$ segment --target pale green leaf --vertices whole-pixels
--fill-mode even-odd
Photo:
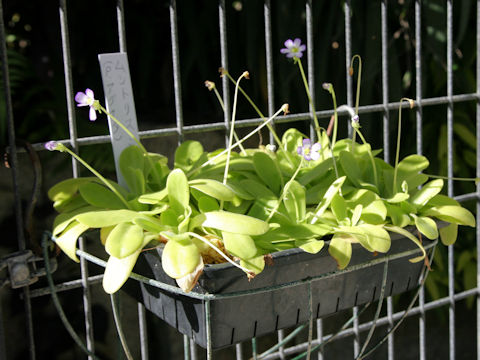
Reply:
[[[319,204],[315,212],[315,216],[314,221],[317,218],[321,217],[330,204],[334,196],[338,193],[346,178],[344,175],[333,182],[326,192],[322,200]]]
[[[296,181],[292,181],[283,199],[283,202],[290,218],[294,221],[298,223],[305,219],[306,211],[306,193],[305,188]]]
[[[116,225],[120,223],[132,221],[137,215],[138,217],[138,212],[130,210],[124,209],[118,210],[103,210],[91,211],[80,214],[75,217],[77,221],[83,224],[93,228],[98,228]]]
[[[176,279],[181,278],[195,270],[200,261],[201,256],[197,247],[188,236],[178,236],[175,240],[171,239],[166,244],[162,254],[162,265],[163,269],[168,276]]]
[[[453,244],[456,242],[458,234],[458,224],[453,223],[439,229],[440,237],[441,240],[444,245],[448,246]]]
[[[174,166],[183,170],[186,171],[190,170],[194,164],[202,155],[204,151],[202,146],[200,142],[192,140],[188,140],[183,142],[180,146],[178,146],[175,152],[174,162]]]
[[[262,272],[265,266],[265,262],[263,254],[250,259],[241,259],[240,261],[240,265],[245,268],[254,273],[254,274],[258,274]]]
[[[142,227],[131,223],[120,223],[114,227],[112,231],[109,234],[106,240],[105,247],[106,252],[110,255],[120,259],[127,257],[136,251],[143,245],[144,235]]]
[[[330,254],[336,261],[339,269],[344,269],[349,264],[352,254],[351,236],[344,234],[337,234],[332,237],[330,242],[328,250]]]
[[[348,217],[347,216],[347,207],[346,202],[342,196],[337,193],[333,198],[331,204],[331,208],[337,220],[341,221]]]
[[[253,240],[249,235],[227,232],[229,231],[222,231],[222,236],[225,248],[230,254],[244,260],[249,259],[255,257],[257,253],[257,249]]]
[[[300,239],[295,241],[295,246],[302,249],[303,250],[308,253],[315,254],[316,254],[322,249],[324,245],[324,241],[322,240],[310,239]]]
[[[415,224],[418,230],[430,240],[434,240],[438,238],[438,230],[437,225],[435,221],[428,217],[420,216],[416,216],[414,217],[415,221]]]
[[[189,203],[190,195],[188,183],[188,180],[184,172],[180,169],[174,169],[169,175],[167,179],[167,187],[169,203],[172,209],[179,215],[184,214],[185,210]]]
[[[216,180],[210,179],[196,179],[189,182],[190,187],[195,189],[199,191],[216,199],[226,201],[232,201],[236,195],[234,191],[228,186]]]
[[[476,223],[475,218],[470,211],[460,206],[450,205],[446,205],[442,206],[438,206],[430,208],[425,211],[422,211],[422,215],[436,217],[437,219],[452,223],[455,223],[459,225],[464,225],[474,227]]]
[[[428,202],[442,190],[444,183],[442,179],[436,179],[429,182],[422,187],[418,192],[414,194],[410,200],[410,202],[416,206],[421,207],[428,203]]]
[[[413,263],[418,262],[424,260],[425,256],[426,256],[426,252],[423,246],[420,242],[415,236],[405,229],[397,226],[385,225],[384,228],[388,231],[397,233],[409,239],[417,245],[422,253],[422,255],[408,260]]]
[[[203,222],[202,226],[213,228],[224,231],[247,235],[261,235],[268,231],[269,227],[268,223],[250,216],[222,211],[214,211],[205,213],[198,216],[205,216],[205,220]]]
[[[84,232],[89,229],[89,226],[79,223],[75,221],[67,226],[61,235],[55,239],[55,243],[61,248],[63,252],[73,260],[79,263],[79,260],[76,254],[76,244],[79,236]]]
[[[264,152],[258,151],[253,156],[253,164],[257,175],[274,193],[279,195],[280,191],[283,186],[283,180],[282,175],[278,166],[274,160],[270,156]]]
[[[103,185],[95,182],[88,182],[79,186],[79,193],[88,204],[101,208],[110,209],[121,209],[125,208],[125,204],[119,199],[117,195],[113,193],[110,189]]]
[[[144,194],[138,197],[138,201],[141,203],[146,204],[156,204],[161,202],[167,198],[168,194],[168,190],[166,188],[162,190],[154,193]]]
[[[104,291],[109,294],[114,293],[120,289],[127,280],[130,275],[135,264],[141,251],[142,250],[138,250],[127,257],[120,259],[110,256],[107,262],[102,283]]]

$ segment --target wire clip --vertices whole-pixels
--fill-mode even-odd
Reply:
[[[6,269],[8,273],[6,277],[0,277],[0,289],[8,285],[13,289],[24,287],[32,284],[38,281],[38,277],[47,275],[45,269],[37,267],[37,262],[42,261],[43,263],[44,259],[33,254],[32,250],[23,250],[8,255],[0,259],[0,272]],[[50,261],[52,272],[56,270],[57,266],[57,262],[55,258],[51,258]]]

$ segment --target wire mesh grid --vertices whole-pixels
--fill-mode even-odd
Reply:
[[[453,0],[446,1],[446,36],[447,50],[445,56],[447,84],[446,96],[423,98],[422,59],[423,36],[422,31],[422,1],[416,0],[414,4],[415,32],[415,75],[416,151],[421,155],[424,149],[422,116],[424,108],[435,105],[446,105],[448,176],[454,177],[453,141],[454,137],[454,103],[476,102],[476,121],[477,149],[479,148],[480,130],[480,59],[476,59],[476,93],[454,94],[453,35]],[[174,135],[180,143],[186,134],[208,132],[214,130],[229,130],[231,107],[228,78],[224,77],[222,83],[225,108],[224,121],[206,124],[185,125],[183,115],[180,57],[181,46],[178,36],[177,3],[172,0],[169,5],[172,62],[176,126],[172,128],[161,128],[139,132],[142,139]],[[469,297],[477,297],[477,309],[480,304],[478,298],[478,287],[460,292],[455,292],[455,278],[454,247],[448,247],[448,296],[426,302],[425,289],[421,286],[418,303],[407,313],[410,318],[418,318],[418,358],[426,360],[428,352],[426,335],[427,329],[426,312],[448,305],[448,359],[455,359],[458,354],[456,347],[456,303]],[[381,83],[382,103],[360,106],[359,114],[380,113],[383,117],[383,137],[384,159],[390,161],[390,129],[393,123],[389,112],[410,104],[390,101],[388,52],[390,36],[387,25],[389,1],[383,0],[378,3],[381,16],[381,59],[382,79]],[[69,130],[69,138],[61,141],[76,151],[82,146],[110,142],[109,136],[78,137],[73,100],[74,89],[73,84],[66,1],[60,0],[59,8],[62,51],[63,55]],[[0,1],[0,31],[1,57],[12,173],[15,195],[18,246],[21,251],[26,248],[25,237],[23,230],[21,203],[18,184],[19,174],[15,141],[14,122],[8,73],[5,27]],[[90,288],[101,280],[101,276],[89,276],[86,260],[82,257],[81,264],[81,279],[58,285],[57,289],[66,290],[82,287],[87,348],[94,353],[93,323]],[[275,79],[274,62],[275,54],[272,37],[272,5],[270,0],[264,0],[264,22],[265,58],[269,116],[275,112],[274,93]],[[318,20],[312,14],[313,0],[306,0],[305,5],[305,15],[307,50],[307,69],[311,95],[315,99],[315,62],[313,48],[317,46],[313,34],[314,25]],[[348,76],[352,54],[352,33],[351,0],[344,3],[344,32],[347,105],[354,106],[352,77]],[[30,359],[36,359],[31,298],[48,292],[41,289],[32,290],[25,286],[23,293]],[[228,53],[227,14],[225,0],[220,0],[218,4],[218,28],[220,36],[221,67],[228,68]],[[371,328],[372,322],[362,323],[356,316],[352,325],[339,333],[337,339],[350,337],[353,342],[353,358],[359,354],[361,345],[361,334]],[[122,53],[127,51],[125,24],[125,13],[123,1],[119,0],[116,7],[118,30],[118,48]],[[145,308],[139,303],[138,314],[140,323],[141,351],[142,360],[149,358]],[[261,358],[270,359],[285,359],[306,349],[308,344],[304,343],[292,347],[280,346],[271,354]],[[393,298],[387,298],[387,315],[378,319],[377,326],[385,325],[389,328],[404,315],[404,311],[395,312]],[[453,180],[448,180],[448,194],[461,202],[478,199],[480,184],[475,192],[458,195],[454,193]],[[309,121],[312,116],[311,112],[283,116],[275,124]],[[388,359],[402,356],[399,348],[395,346],[395,334],[388,336]],[[323,320],[316,321],[317,343],[327,339],[332,335],[325,333]],[[476,2],[476,25],[477,43],[471,45],[480,49],[480,2]],[[262,118],[236,120],[239,128],[261,124]],[[186,339],[185,356],[196,359],[198,355],[194,345]],[[320,119],[330,118],[334,110],[316,111]],[[242,346],[237,346],[236,356],[239,360],[244,358]],[[480,176],[480,156],[476,155],[476,176]],[[78,176],[78,164],[73,160],[72,165],[73,176]],[[277,333],[279,343],[286,337],[282,330]],[[477,358],[480,358],[480,343],[477,330]],[[43,150],[42,144],[33,144],[34,150]],[[477,246],[480,239],[480,229],[476,229]],[[480,324],[480,315],[477,310],[477,329]],[[317,359],[324,359],[323,353],[318,351]],[[359,308],[353,308],[353,315],[359,314]],[[477,272],[477,285],[480,280],[480,268]],[[80,241],[80,250],[84,251],[84,244]],[[477,215],[480,209],[477,201]],[[257,358],[255,351],[252,357]]]

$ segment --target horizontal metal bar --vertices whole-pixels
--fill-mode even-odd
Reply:
[[[225,130],[226,126],[225,122],[215,122],[215,123],[191,125],[183,127],[183,133],[188,134],[220,130]],[[138,133],[141,139],[178,135],[178,128],[173,127],[159,129],[142,131]],[[110,135],[100,135],[94,136],[78,138],[78,146],[92,145],[97,144],[110,143]],[[274,123],[285,123],[310,120],[312,114],[308,113],[299,113],[277,117]],[[433,98],[424,99],[420,102],[422,107],[435,105],[448,104],[450,99],[446,96]],[[359,106],[359,114],[373,113],[385,111],[385,105],[381,104]],[[235,124],[236,128],[240,128],[257,126],[264,121],[260,118],[237,120]],[[480,95],[474,93],[467,94],[453,95],[452,102],[480,101]],[[398,109],[399,107],[406,108],[410,106],[407,102],[392,102],[387,105],[388,110]],[[330,118],[334,114],[333,110],[316,111],[318,119]],[[35,151],[39,151],[44,150],[44,143],[37,143],[32,145]],[[70,139],[57,140],[64,145],[69,145]],[[18,149],[18,152],[25,152],[25,149]],[[345,111],[338,114],[348,114]],[[418,106],[415,103],[414,107]]]
[[[454,197],[454,199],[460,202],[463,202],[471,200],[479,200],[480,198],[478,193],[469,193],[460,195]]]
[[[426,303],[423,308],[426,311],[445,306],[450,304],[450,297],[445,297],[440,299]],[[474,288],[455,294],[454,298],[455,302],[460,301],[468,297],[478,295],[478,288]],[[295,346],[284,348],[284,355],[292,355],[306,350],[308,346],[307,342]],[[349,328],[339,333],[335,336],[336,340],[354,335],[354,328]],[[384,317],[380,318],[375,322],[377,327],[389,324],[389,316]],[[360,332],[369,330],[373,324],[373,320],[369,322],[363,323],[358,327]],[[422,311],[418,305],[410,310],[406,317],[411,317],[419,314]],[[316,346],[322,342],[327,340],[334,335],[332,333],[324,336],[322,340],[317,339],[312,342],[312,346]],[[393,320],[396,321],[403,317],[406,311],[401,311],[393,314]],[[280,354],[277,352],[267,356],[262,360],[279,359]]]
[[[58,292],[76,289],[82,287],[82,279],[79,279],[70,281],[55,285],[55,291]],[[31,298],[47,295],[51,293],[49,286],[44,288],[40,288],[31,290],[30,295]],[[89,285],[100,283],[103,279],[103,275],[92,276],[88,277],[87,281]]]

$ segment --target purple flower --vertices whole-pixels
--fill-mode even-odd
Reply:
[[[301,39],[297,38],[295,40],[291,40],[291,39],[286,40],[284,44],[286,48],[283,48],[279,51],[283,54],[286,54],[287,58],[301,58],[303,55],[303,51],[305,51],[307,47],[303,44],[301,44]]]
[[[98,102],[94,97],[94,93],[91,89],[87,88],[84,94],[84,92],[78,92],[75,96],[75,100],[78,104],[76,105],[79,107],[88,106],[90,107],[89,114],[89,118],[91,121],[95,121],[97,119],[96,110],[99,110],[98,106],[99,106]]]
[[[321,145],[320,143],[316,143],[312,144],[310,139],[303,139],[303,146],[298,146],[297,151],[298,154],[304,157],[304,159],[308,161],[313,160],[318,160],[320,157],[319,151],[321,150]]]
[[[57,149],[58,143],[55,141],[48,141],[48,142],[44,144],[45,149],[49,150],[50,151],[55,151]]]

